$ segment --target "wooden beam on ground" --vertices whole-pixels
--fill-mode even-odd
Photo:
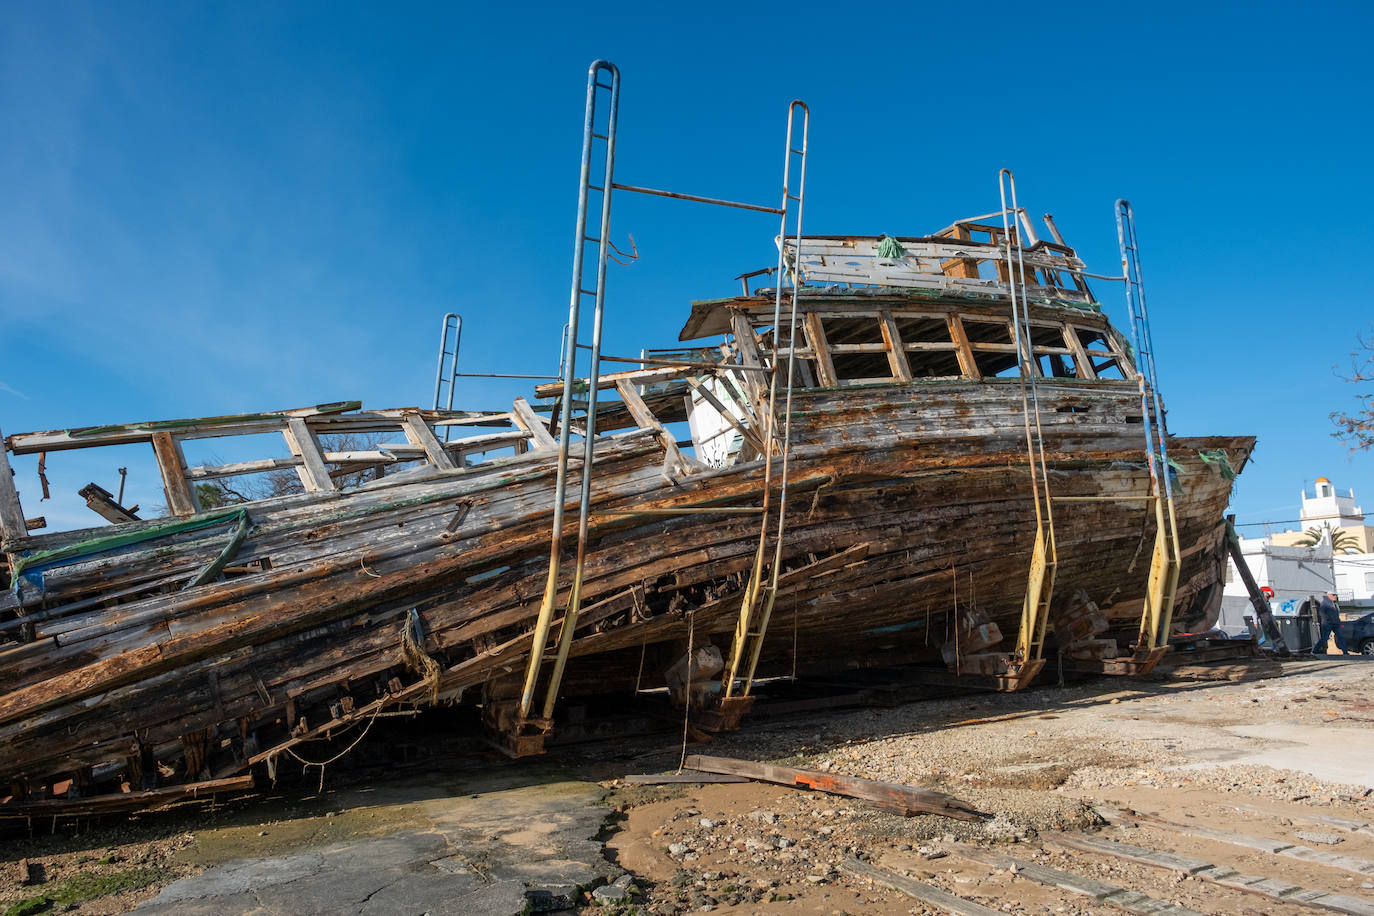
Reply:
[[[417,415],[405,417],[403,429],[408,440],[414,445],[423,449],[430,463],[440,470],[450,470],[456,467],[451,457],[434,434],[425,419]]]
[[[1185,824],[1157,817],[1134,812],[1129,819],[1184,835],[1210,840],[1321,865],[1355,874],[1366,880],[1374,876],[1374,861],[1362,858],[1318,850],[1284,841],[1209,827],[1199,824]],[[1129,820],[1125,813],[1104,805],[1093,809],[1110,823],[1119,824]]]
[[[687,758],[684,766],[700,771],[742,776],[752,779],[861,799],[909,814],[930,813],[967,821],[981,821],[985,817],[954,796],[900,784],[881,782],[843,775],[720,757],[693,755]]]
[[[152,435],[152,443],[160,472],[169,512],[175,515],[186,516],[194,514],[196,510],[196,504],[186,477],[185,459],[179,442],[171,433],[160,432]]]
[[[1007,870],[1019,877],[1074,894],[1091,897],[1097,902],[1113,905],[1139,916],[1205,916],[1197,911],[1087,877],[967,844],[951,844],[950,850],[962,857],[999,870]]]
[[[840,871],[853,876],[863,878],[904,894],[947,913],[957,916],[1005,916],[1001,911],[953,894],[932,885],[926,884],[858,859],[843,859],[839,864]]]
[[[0,542],[21,538],[27,536],[27,529],[4,442],[3,432],[0,432]]]
[[[523,430],[529,434],[535,445],[535,449],[556,449],[558,445],[558,440],[554,438],[543,420],[536,415],[526,399],[518,396],[513,403],[512,420]]]
[[[291,452],[301,459],[301,464],[296,469],[307,492],[332,492],[337,489],[325,465],[321,447],[317,438],[303,418],[291,418],[283,434]]]
[[[722,774],[713,774],[685,772],[683,773],[655,774],[630,774],[621,778],[624,782],[631,785],[696,784],[713,784],[746,783],[752,781],[745,777]]]
[[[1218,866],[1208,862],[1078,833],[1051,833],[1043,837],[1050,844],[1078,852],[1095,853],[1184,874],[1226,887],[1285,902],[1300,903],[1354,916],[1374,916],[1374,901],[1356,897],[1306,889],[1264,876],[1245,875],[1224,866]]]

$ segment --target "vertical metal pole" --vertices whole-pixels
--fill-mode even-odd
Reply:
[[[598,59],[589,69],[568,327],[565,346],[559,449],[553,513],[549,573],[529,657],[519,710],[522,719],[529,715],[556,602],[562,549],[572,408],[581,299],[588,292],[582,287],[588,202],[590,192],[593,143],[598,139],[606,141],[604,184],[599,189],[602,195],[601,234],[595,241],[599,243],[594,325],[594,339],[583,476],[580,533],[585,526],[587,501],[590,486],[592,443],[595,433],[595,405],[606,264],[620,75],[614,64]],[[595,133],[596,101],[598,88],[610,91],[608,127],[605,135]],[[610,74],[610,86],[600,82],[602,72]]]

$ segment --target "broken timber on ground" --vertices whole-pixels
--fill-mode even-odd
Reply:
[[[689,768],[706,772],[734,775],[782,785],[813,790],[865,800],[884,808],[909,816],[920,813],[933,814],[966,821],[981,821],[986,817],[953,796],[901,784],[889,783],[830,773],[721,757],[693,755],[687,757],[685,765]]]

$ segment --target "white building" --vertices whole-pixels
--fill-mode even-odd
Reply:
[[[1295,613],[1306,598],[1335,592],[1344,613],[1363,613],[1374,608],[1374,553],[1370,549],[1374,527],[1366,526],[1364,512],[1355,502],[1353,489],[1340,496],[1326,477],[1317,479],[1313,496],[1302,491],[1301,529],[1276,533],[1260,538],[1240,538],[1241,552],[1257,584],[1272,590],[1271,606],[1276,614]],[[1254,614],[1246,587],[1235,569],[1233,560],[1228,559],[1219,626],[1234,634],[1245,631],[1244,616]],[[1316,544],[1311,544],[1307,532],[1317,528],[1322,536]],[[1343,546],[1333,549],[1333,539]]]

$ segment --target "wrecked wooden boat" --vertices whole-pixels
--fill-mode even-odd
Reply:
[[[1169,436],[1157,397],[1138,274],[1127,270],[1135,348],[1106,319],[1088,284],[1084,265],[1059,236],[1042,242],[1016,203],[925,237],[814,237],[783,231],[777,269],[745,275],[740,296],[693,303],[677,348],[642,353],[627,371],[601,374],[598,338],[589,373],[577,375],[577,321],[589,183],[586,162],[565,376],[502,410],[364,410],[357,401],[253,414],[11,434],[0,451],[0,518],[6,587],[0,601],[0,775],[10,786],[11,803],[229,780],[295,757],[310,741],[355,736],[381,714],[433,704],[472,704],[510,753],[537,753],[568,699],[667,687],[698,729],[738,728],[760,680],[872,666],[917,665],[937,679],[981,689],[1020,689],[1054,657],[1058,667],[1112,674],[1145,673],[1167,652],[1171,631],[1204,629],[1219,610],[1225,545],[1222,515],[1253,436]],[[30,533],[9,457],[134,444],[151,445],[168,514],[143,520],[98,486],[81,493],[111,525],[52,534]],[[280,435],[285,454],[224,464],[187,464],[187,443]],[[240,481],[286,471],[301,491],[261,496]],[[602,242],[594,297],[601,308],[607,251]],[[776,286],[751,292],[748,279],[767,272]]]
[[[994,278],[970,294],[959,281],[1004,258],[997,228],[966,222],[929,239],[897,239],[909,257],[940,265],[941,288],[820,285],[832,258],[866,258],[878,239],[804,240],[796,337],[775,326],[771,291],[694,304],[681,336],[691,348],[653,356],[666,364],[600,376],[585,555],[578,570],[566,551],[550,626],[534,672],[544,682],[563,644],[567,665],[554,697],[658,687],[686,650],[714,646],[734,672],[735,697],[749,697],[752,678],[899,663],[938,664],[975,684],[1013,687],[1025,682],[1050,650],[1071,666],[1137,671],[1166,644],[1169,623],[1145,617],[1158,527],[1138,375],[1131,351],[1084,289],[1052,285],[1082,266],[1062,245],[1026,251],[1030,358],[1018,357],[1008,284]],[[559,442],[560,385],[547,385],[543,412],[521,398],[507,411],[361,410],[356,401],[281,412],[8,435],[4,451],[18,455],[143,442],[152,445],[172,516],[51,535],[27,534],[10,472],[0,474],[8,575],[0,649],[0,773],[31,790],[61,780],[78,787],[145,784],[160,762],[184,781],[224,777],[391,708],[436,702],[482,703],[488,722],[524,750],[552,724],[519,712],[549,569],[550,534],[560,456],[576,486],[583,467]],[[1169,437],[1179,562],[1172,623],[1190,630],[1205,626],[1219,607],[1224,508],[1252,437]],[[791,359],[797,380],[790,393],[786,531],[776,539],[776,510],[764,521],[769,366]],[[306,492],[209,509],[198,506],[196,484],[283,468],[297,472]],[[187,468],[184,441],[278,432],[291,457]],[[1045,508],[1053,512],[1054,582],[1041,581],[1044,608],[1026,605],[1033,558],[1045,569]],[[1036,372],[1036,422],[1044,453],[1028,448],[1019,362]],[[395,434],[401,443],[339,453],[320,444],[335,434]],[[562,627],[575,573],[582,593],[574,627]],[[369,480],[345,490],[336,481],[363,468]],[[721,677],[698,666],[698,688]],[[691,439],[679,442],[672,427],[687,422]]]

